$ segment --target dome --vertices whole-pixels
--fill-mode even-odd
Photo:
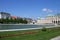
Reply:
[[[41,19],[39,16],[37,19]]]
[[[53,16],[55,15],[49,14],[46,16]]]

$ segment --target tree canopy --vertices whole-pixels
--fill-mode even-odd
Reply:
[[[7,18],[5,19],[0,19],[0,23],[2,24],[6,23],[4,24],[11,24],[9,23],[15,24],[19,23],[26,24],[28,23],[27,20],[24,19],[23,21],[23,18],[18,18],[14,19],[10,18],[11,19]]]

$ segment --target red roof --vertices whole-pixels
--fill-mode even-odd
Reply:
[[[11,16],[11,18],[18,18],[15,16]]]

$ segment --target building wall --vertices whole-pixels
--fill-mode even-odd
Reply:
[[[59,23],[60,25],[60,17],[56,16],[48,16],[43,19],[37,19],[37,24],[44,24],[48,23],[57,24]]]
[[[52,21],[50,20],[45,19],[44,19],[37,20],[37,23],[40,24],[52,23]]]
[[[2,18],[6,19],[4,18],[9,18],[11,15],[8,13],[4,12],[0,12],[0,20]]]
[[[0,20],[1,18],[1,13],[0,15]]]

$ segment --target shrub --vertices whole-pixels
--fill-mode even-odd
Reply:
[[[47,31],[47,29],[48,28],[44,27],[43,26],[42,31]]]

